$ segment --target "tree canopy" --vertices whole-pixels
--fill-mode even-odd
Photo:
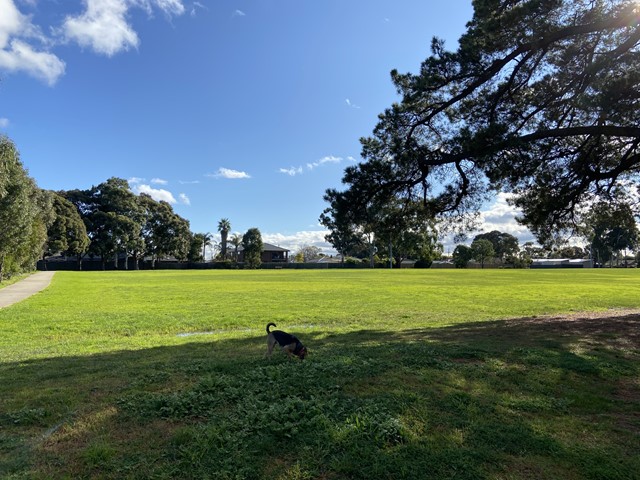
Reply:
[[[125,258],[132,256],[134,260],[134,268],[138,267],[138,259],[145,255],[150,255],[153,265],[160,258],[172,256],[179,260],[187,260],[192,246],[192,235],[189,228],[189,222],[175,213],[169,203],[155,200],[147,194],[133,195],[126,180],[114,177],[87,190],[73,190],[59,193],[75,205],[86,226],[87,232],[90,238],[89,253],[101,258],[104,264],[108,258],[113,258],[116,265],[120,254],[124,254]],[[128,269],[126,261],[124,265]]]
[[[53,221],[54,216],[51,206],[51,199],[46,193],[39,189],[22,165],[19,154],[14,144],[6,137],[0,135],[0,282],[4,275],[16,273],[35,267],[35,263],[43,253],[47,229]]]
[[[519,250],[519,243],[517,238],[511,234],[495,230],[490,232],[476,235],[473,241],[482,239],[487,240],[491,243],[496,257],[504,261],[507,258],[516,256]]]
[[[258,269],[261,265],[261,259],[263,244],[261,233],[258,228],[251,228],[243,235],[243,251],[245,266],[249,269]]]
[[[635,0],[473,0],[474,14],[455,51],[446,50],[443,40],[433,39],[430,54],[416,74],[392,72],[390,76],[402,99],[382,113],[371,137],[362,139],[362,163],[346,168],[342,182],[348,187],[342,192],[328,190],[326,199],[336,207],[363,213],[368,205],[383,205],[397,200],[422,203],[426,215],[444,220],[459,230],[465,230],[484,201],[495,191],[511,192],[512,203],[523,211],[520,219],[543,241],[559,229],[571,229],[589,202],[631,194],[640,173],[640,118],[637,114],[640,96],[640,7]]]

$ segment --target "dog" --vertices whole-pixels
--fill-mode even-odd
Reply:
[[[270,326],[277,327],[275,323],[271,322],[266,325],[267,339],[267,348],[268,346],[267,356],[271,358],[272,351],[277,343],[288,356],[290,359],[293,354],[303,360],[308,353],[307,349],[300,341],[297,337],[288,333],[278,330],[271,331]]]

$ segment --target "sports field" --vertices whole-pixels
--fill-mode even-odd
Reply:
[[[21,303],[0,311],[0,478],[277,478],[290,479],[375,478],[640,479],[640,271],[600,268],[596,270],[417,270],[58,272],[48,289]],[[266,347],[264,327],[268,321],[298,336],[312,352],[304,362],[287,360],[279,351],[270,362],[264,358]]]

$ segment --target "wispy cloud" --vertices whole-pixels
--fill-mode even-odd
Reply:
[[[306,164],[306,170],[311,171],[321,166],[328,164],[339,164],[345,161],[356,161],[351,155],[345,158],[331,155],[322,158],[314,162],[310,162]],[[280,168],[278,171],[281,173],[291,176],[302,175],[305,169],[302,166],[294,167],[293,166],[289,168]]]
[[[247,15],[242,11],[238,9],[237,9],[233,12],[232,16],[235,17],[243,17]]]
[[[345,103],[346,103],[348,107],[356,109],[360,109],[361,107],[351,102],[351,101],[348,97],[346,100],[345,98]]]
[[[288,168],[280,168],[279,171],[281,173],[286,174],[290,176],[295,176],[303,173],[303,168],[301,167],[292,167]]]
[[[191,16],[194,17],[197,15],[199,9],[202,10],[209,10],[206,6],[201,3],[196,1],[197,2],[193,2],[192,7],[190,13]]]
[[[163,179],[157,178],[153,178],[152,180],[151,178],[151,183],[154,184],[163,185],[167,185],[168,183],[168,181]]]
[[[5,118],[0,118],[0,128],[7,128],[9,125],[9,119]]]
[[[197,184],[201,183],[200,180],[186,181],[181,180],[177,182],[180,183],[178,184],[185,185]]]
[[[245,172],[222,167],[214,174],[207,174],[206,176],[214,178],[239,179],[246,179],[251,178],[250,175]]]
[[[142,183],[146,181],[144,178],[138,177],[131,177],[127,180],[130,185]]]
[[[179,198],[179,202],[184,205],[191,205],[190,199],[189,198],[186,194],[182,193],[180,193],[178,197]]]
[[[342,157],[338,157],[331,155],[330,156],[326,156],[315,162],[309,163],[307,163],[307,169],[312,170],[316,168],[325,164],[337,164],[341,163],[344,159]]]

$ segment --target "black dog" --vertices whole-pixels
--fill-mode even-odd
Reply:
[[[307,354],[307,350],[297,337],[288,333],[278,330],[270,331],[271,326],[277,327],[276,323],[271,322],[266,325],[268,351],[266,355],[270,358],[276,343],[286,352],[290,359],[292,355],[298,356],[302,361]]]

